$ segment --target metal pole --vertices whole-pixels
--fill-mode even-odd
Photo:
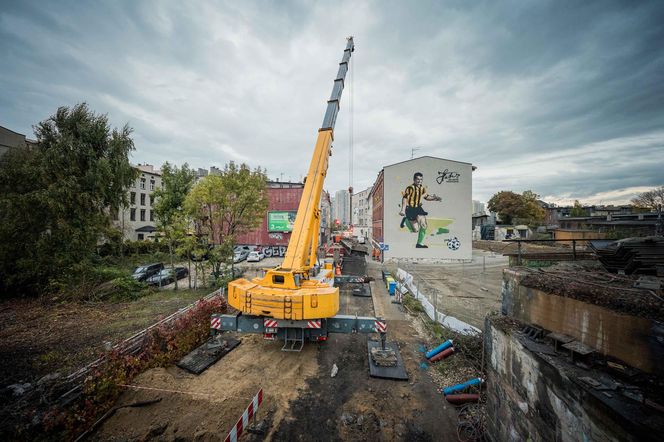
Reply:
[[[575,261],[577,256],[576,253],[576,240],[573,239],[572,241],[573,243],[573,261]]]
[[[517,240],[518,248],[518,253],[517,262],[517,266],[521,266],[521,262],[522,244],[520,240],[518,242]]]

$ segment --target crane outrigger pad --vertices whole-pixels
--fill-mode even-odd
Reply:
[[[240,344],[239,340],[227,337],[221,340],[221,335],[216,335],[181,359],[176,365],[177,366],[190,372],[197,375],[201,373],[220,359]]]
[[[371,377],[400,380],[409,380],[397,343],[395,342],[386,342],[383,349],[380,341],[367,341],[370,375]],[[393,363],[396,358],[396,364]]]

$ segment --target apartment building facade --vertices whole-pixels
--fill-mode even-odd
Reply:
[[[154,211],[154,191],[162,187],[161,174],[159,170],[155,170],[154,166],[148,164],[140,165],[135,166],[139,173],[137,178],[128,190],[128,200],[129,204],[117,213],[113,214],[113,224],[120,229],[125,240],[133,240],[131,241],[154,239],[156,230],[156,215]]]
[[[372,236],[372,222],[373,198],[370,198],[372,187],[371,185],[370,187],[353,195],[352,200],[352,219],[354,236],[369,238]]]

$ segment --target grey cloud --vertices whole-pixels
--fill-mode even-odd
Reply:
[[[381,166],[409,158],[411,147],[421,146],[420,155],[434,155],[479,165],[474,184],[474,198],[486,200],[499,189],[532,190],[544,195],[569,194],[589,195],[623,188],[658,184],[657,161],[643,162],[640,157],[662,157],[662,142],[644,142],[646,134],[660,134],[664,120],[664,50],[664,5],[660,2],[472,2],[460,1],[424,2],[220,2],[193,4],[178,2],[100,2],[93,5],[71,2],[47,3],[28,1],[7,3],[0,11],[0,52],[8,67],[0,72],[0,108],[7,109],[0,124],[29,134],[31,125],[53,113],[58,106],[86,101],[118,127],[126,122],[135,128],[135,161],[159,164],[165,160],[201,167],[223,163],[240,155],[269,170],[274,178],[283,174],[297,180],[306,170],[345,37],[355,33],[357,50],[353,56],[354,90],[355,189],[370,186]],[[342,99],[327,185],[330,190],[347,187],[350,88]],[[630,147],[603,142],[630,138]],[[592,143],[599,143],[596,153],[584,153]],[[546,172],[538,162],[549,152]]]

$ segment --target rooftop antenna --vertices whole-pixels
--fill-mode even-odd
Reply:
[[[417,151],[421,149],[422,148],[418,146],[416,147],[411,148],[411,159],[415,158],[414,157],[414,153]]]

